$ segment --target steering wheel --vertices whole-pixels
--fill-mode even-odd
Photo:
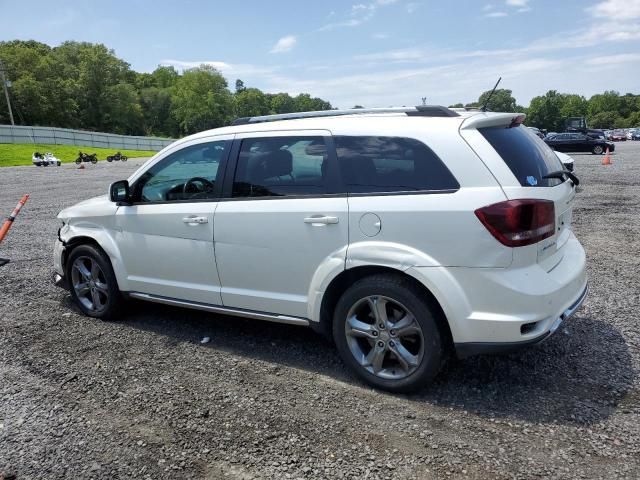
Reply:
[[[212,192],[214,188],[214,184],[210,181],[205,178],[201,177],[193,177],[186,181],[183,186],[183,197],[191,196],[188,198],[194,198],[199,195],[207,193]]]

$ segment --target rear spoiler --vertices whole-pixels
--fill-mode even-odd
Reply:
[[[521,125],[526,117],[525,113],[504,113],[484,112],[480,112],[469,117],[462,122],[460,129],[476,129],[486,127],[498,127],[502,126],[507,127]]]

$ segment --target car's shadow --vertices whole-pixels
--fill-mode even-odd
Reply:
[[[626,398],[633,386],[635,374],[629,349],[622,335],[608,323],[596,319],[582,317],[578,315],[564,324],[555,335],[540,345],[505,356],[483,356],[451,361],[435,382],[418,393],[405,397],[414,402],[435,404],[467,411],[490,418],[505,417],[543,423],[591,424],[607,418],[617,408],[624,410],[633,402],[632,393]],[[182,342],[198,343],[205,336],[212,340],[202,346],[262,360],[278,365],[285,365],[321,373],[348,383],[362,384],[345,369],[332,345],[308,328],[284,325],[139,302],[130,302],[127,315],[121,320],[126,326],[165,335],[169,346]]]

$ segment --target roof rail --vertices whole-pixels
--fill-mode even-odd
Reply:
[[[368,108],[370,109],[359,108],[355,109],[331,110],[289,113],[281,114],[238,118],[232,122],[232,125],[239,125],[277,121],[309,118],[328,117],[363,114],[390,113],[404,113],[409,116],[444,117],[455,117],[460,115],[453,110],[443,106],[431,105],[421,105],[413,107]]]

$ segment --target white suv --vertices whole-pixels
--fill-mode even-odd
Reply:
[[[434,378],[448,354],[467,355],[508,350],[542,341],[579,307],[586,295],[585,252],[569,228],[577,181],[542,140],[521,125],[524,115],[458,110],[427,106],[413,108],[318,112],[238,119],[233,126],[207,131],[179,140],[158,153],[127,180],[112,183],[109,195],[86,200],[58,214],[63,223],[55,249],[56,283],[66,286],[84,314],[101,319],[116,318],[125,298],[131,298],[277,322],[309,326],[333,338],[343,361],[371,385],[393,391],[411,391]]]

